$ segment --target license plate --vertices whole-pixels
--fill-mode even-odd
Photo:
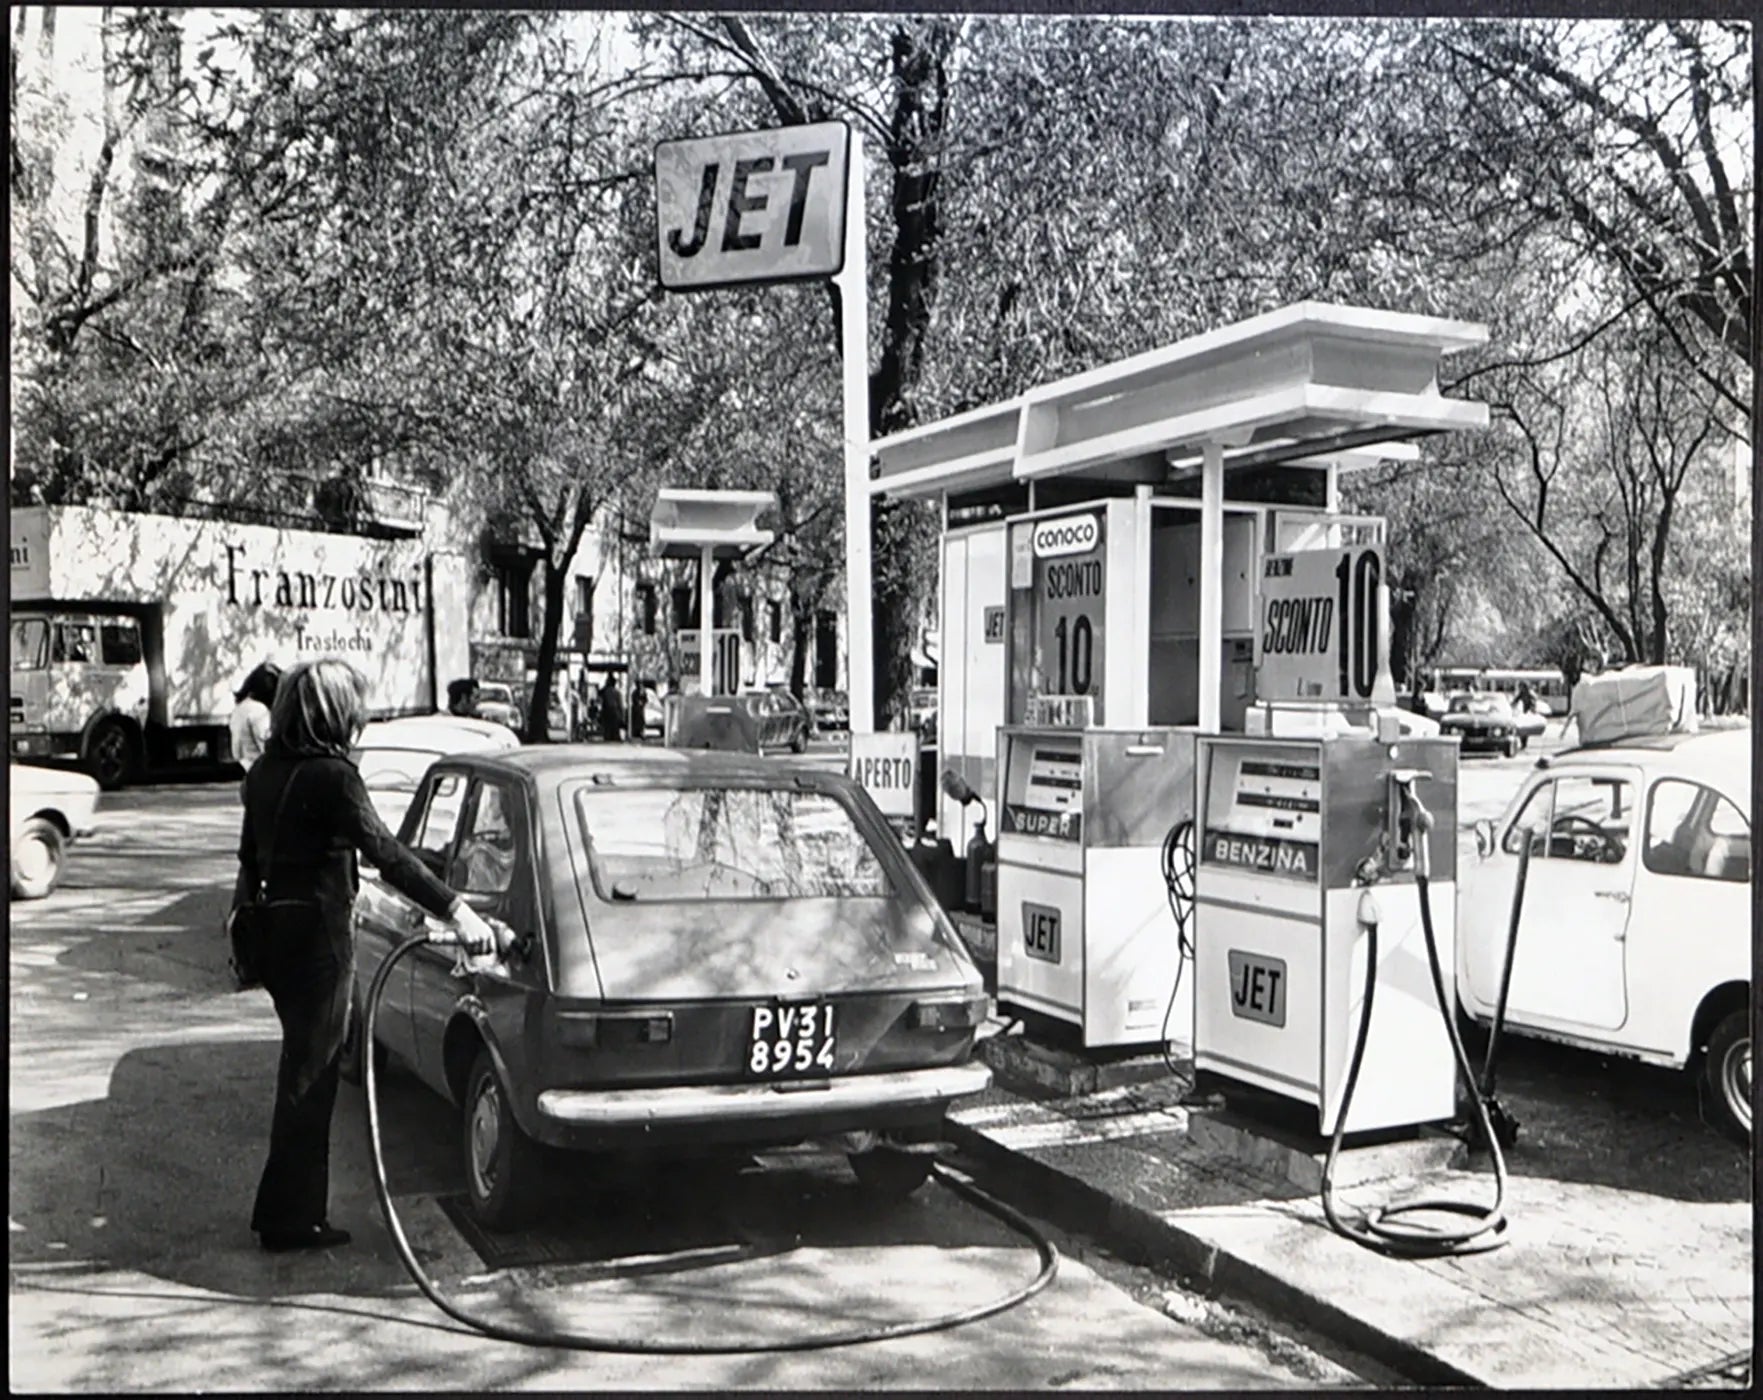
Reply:
[[[833,1072],[836,1047],[834,1007],[815,1002],[811,1004],[752,1008],[747,1059],[747,1071],[754,1076],[774,1077],[824,1075]]]

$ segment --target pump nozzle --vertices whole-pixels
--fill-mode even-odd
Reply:
[[[1411,862],[1416,874],[1423,877],[1430,874],[1429,844],[1427,838],[1435,825],[1435,819],[1418,795],[1417,786],[1419,780],[1433,776],[1429,770],[1415,769],[1396,769],[1390,775],[1393,792],[1391,818],[1394,825],[1395,857],[1403,866]]]

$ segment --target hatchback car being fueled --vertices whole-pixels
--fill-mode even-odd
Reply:
[[[424,945],[396,966],[376,1014],[376,1040],[463,1111],[463,1153],[473,1213],[490,1228],[513,1228],[535,1210],[538,1147],[670,1155],[713,1146],[777,1146],[830,1136],[847,1152],[858,1179],[884,1193],[905,1194],[924,1180],[950,1103],[987,1087],[991,1072],[971,1059],[976,1030],[988,1010],[981,976],[900,843],[862,789],[839,773],[801,771],[726,753],[584,744],[442,758],[426,773],[400,836],[473,906],[513,930],[517,949],[500,965],[458,974],[453,953]],[[390,949],[424,927],[421,911],[373,880],[357,903],[356,1007]]]
[[[1456,987],[1462,1009],[1477,1022],[1492,1023],[1511,947],[1506,1029],[1674,1068],[1700,1067],[1710,1110],[1730,1134],[1748,1142],[1751,1128],[1751,734],[1740,730],[1698,735],[1674,733],[1573,750],[1545,761],[1526,779],[1499,822],[1476,824],[1477,859],[1464,865],[1459,896]],[[1519,857],[1528,841],[1530,857],[1516,942],[1508,932]]]

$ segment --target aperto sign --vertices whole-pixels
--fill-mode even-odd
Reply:
[[[661,284],[670,291],[695,290],[741,283],[799,280],[834,276],[843,269],[850,134],[846,123],[834,121],[658,143],[655,158],[658,253]]]
[[[1368,545],[1354,548],[1305,550],[1266,556],[1263,565],[1259,624],[1254,637],[1257,697],[1263,700],[1362,701],[1369,699],[1380,667],[1380,644],[1377,627],[1377,590],[1383,574],[1382,546]]]

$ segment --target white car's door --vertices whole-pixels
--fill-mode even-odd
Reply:
[[[1484,1016],[1494,1014],[1508,948],[1511,908],[1522,841],[1529,840],[1531,852],[1520,923],[1512,957],[1507,1015],[1511,1023],[1592,1035],[1621,1027],[1627,1018],[1626,945],[1638,854],[1635,773],[1619,767],[1596,770],[1576,767],[1573,771],[1538,776],[1495,831],[1495,849],[1480,858],[1464,888],[1459,911],[1463,999],[1471,1011]]]

